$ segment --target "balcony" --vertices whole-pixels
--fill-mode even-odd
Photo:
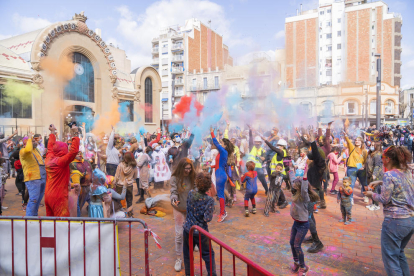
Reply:
[[[162,76],[168,76],[168,70],[166,69],[164,70],[162,70]]]
[[[183,74],[184,68],[182,67],[172,67],[172,73],[179,74]]]
[[[159,37],[154,38],[152,39],[152,43],[158,43],[159,39]]]
[[[184,89],[176,89],[174,95],[175,97],[179,97],[184,95]]]
[[[152,54],[158,54],[159,52],[159,47],[153,47],[152,50]]]
[[[327,63],[326,62],[325,67],[331,68],[332,67],[332,63]]]
[[[162,85],[163,88],[168,87],[168,81],[164,81],[163,80]]]
[[[175,34],[171,36],[172,41],[173,40],[177,40],[175,41],[179,40],[182,40],[183,38],[183,36],[181,35]]]
[[[190,89],[191,92],[201,91],[205,91],[218,90],[220,89],[220,85],[211,84],[211,85],[204,86],[204,85],[195,86],[191,86]]]
[[[184,49],[184,48],[183,44],[174,44],[172,47],[172,51],[183,51]]]
[[[162,47],[162,51],[160,52],[164,53],[168,53],[168,47]]]
[[[152,60],[151,65],[158,65],[159,63],[159,59],[157,58],[153,59]]]
[[[180,86],[184,85],[184,83],[183,79],[179,78],[180,79],[176,79],[175,82],[175,86]]]
[[[183,62],[184,58],[183,55],[175,55],[172,57],[172,61],[175,62]]]

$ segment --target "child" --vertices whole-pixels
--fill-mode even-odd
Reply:
[[[310,226],[308,219],[309,214],[308,209],[308,202],[314,202],[319,200],[318,196],[312,189],[308,189],[308,182],[306,178],[297,178],[293,181],[292,190],[292,205],[290,211],[291,216],[294,221],[291,231],[290,242],[294,263],[292,269],[295,273],[299,271],[299,275],[304,276],[309,271],[310,267],[305,264],[304,258],[304,254],[302,250],[301,245]],[[292,179],[294,178],[293,171],[290,172]],[[306,171],[305,174],[306,177]]]
[[[332,152],[330,153],[329,154],[327,158],[329,161],[329,172],[333,174],[334,178],[330,192],[330,194],[337,194],[337,192],[335,189],[336,186],[339,180],[338,175],[338,167],[342,159],[342,157],[343,156],[339,155],[339,151],[340,151],[338,147],[334,147]]]
[[[339,200],[341,202],[340,206],[342,215],[342,220],[341,218],[340,222],[344,222],[345,225],[348,225],[351,221],[352,223],[351,212],[352,207],[351,202],[351,196],[353,192],[351,186],[350,188],[351,183],[351,179],[348,177],[344,177],[342,187],[339,188],[339,192],[337,197],[337,201],[339,204]]]
[[[183,229],[184,227],[183,236],[183,247],[185,271],[185,275],[190,275],[190,261],[189,238],[189,233],[192,226],[196,225],[208,232],[208,223],[213,219],[214,205],[214,199],[205,193],[212,187],[212,181],[210,175],[207,173],[201,172],[196,175],[195,185],[197,190],[191,190],[188,195],[187,202],[187,214]],[[199,233],[195,231],[193,235],[193,247],[198,246],[202,252],[202,257],[205,263],[208,274],[216,276],[215,257],[213,249],[211,246],[211,258],[210,254],[208,238],[202,234],[201,239],[201,246],[199,243]],[[211,259],[211,263],[212,271],[210,271],[210,257]]]
[[[283,168],[283,164],[279,162],[276,166],[275,170],[271,175],[269,191],[267,195],[266,203],[265,204],[264,214],[267,218],[269,215],[269,211],[275,213],[280,213],[278,212],[280,211],[276,210],[276,205],[278,201],[280,193],[281,186],[283,181],[283,173],[282,175]]]
[[[253,161],[249,161],[246,163],[246,167],[248,171],[242,176],[241,181],[242,183],[246,181],[246,191],[244,199],[245,212],[245,216],[249,218],[249,213],[248,204],[250,198],[252,205],[252,213],[256,215],[256,207],[255,198],[254,198],[257,192],[257,173],[255,170],[255,164]]]
[[[308,158],[307,157],[307,149],[305,148],[301,148],[300,151],[300,155],[294,165],[296,170],[296,172],[295,176],[298,177],[302,177],[304,176],[304,172],[307,166],[307,162]]]

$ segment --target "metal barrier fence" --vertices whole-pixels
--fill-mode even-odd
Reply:
[[[71,246],[71,237],[70,233],[71,229],[71,222],[79,222],[83,224],[83,272],[86,276],[86,260],[87,256],[85,248],[86,248],[85,233],[85,224],[88,222],[93,222],[98,223],[99,268],[99,275],[102,275],[101,266],[101,246],[102,242],[101,237],[101,223],[113,223],[113,248],[114,256],[113,260],[114,264],[114,275],[117,275],[117,269],[120,269],[121,264],[119,259],[119,267],[117,267],[117,245],[120,245],[117,239],[117,231],[116,226],[117,222],[123,222],[128,223],[129,233],[129,275],[132,275],[131,252],[131,223],[141,223],[144,229],[145,259],[145,275],[149,276],[149,261],[148,238],[149,235],[153,235],[158,247],[159,245],[156,239],[158,236],[151,231],[143,220],[137,219],[124,219],[79,217],[75,218],[69,217],[36,217],[14,216],[0,216],[0,224],[6,221],[10,221],[11,227],[11,250],[12,254],[11,269],[11,275],[15,276],[15,236],[14,231],[15,223],[22,221],[24,221],[25,243],[25,262],[26,276],[28,276],[30,269],[28,263],[28,221],[39,221],[40,257],[40,275],[43,275],[42,250],[44,248],[54,248],[54,271],[56,276],[58,269],[56,259],[56,240],[56,222],[68,222],[68,227],[67,231],[68,235],[68,266],[69,276],[74,275],[71,271],[71,256],[70,252]],[[53,227],[54,237],[42,237],[42,222],[53,222]],[[108,275],[109,271],[105,271],[103,275]],[[5,247],[4,242],[0,246]],[[106,257],[105,262],[109,261]],[[19,259],[19,263],[23,260]]]
[[[236,257],[240,260],[246,264],[247,276],[272,276],[273,274],[269,272],[249,259],[226,244],[205,230],[198,226],[194,225],[190,230],[189,235],[190,259],[190,275],[193,276],[195,275],[194,263],[193,248],[193,234],[196,229],[199,233],[199,241],[200,263],[200,275],[203,275],[202,257],[202,253],[201,234],[207,237],[209,241],[209,249],[210,267],[210,271],[212,271],[212,248],[211,241],[213,241],[220,246],[220,275],[223,275],[222,263],[223,265],[222,251],[223,247],[225,249],[233,255],[233,275],[236,276]]]

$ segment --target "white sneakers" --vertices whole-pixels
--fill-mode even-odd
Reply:
[[[180,272],[182,268],[182,262],[181,258],[177,258],[176,263],[175,261],[175,265],[174,267],[176,272]]]
[[[372,204],[373,205],[369,205],[365,207],[371,211],[381,210],[380,209],[380,207],[376,205]]]
[[[369,201],[368,197],[364,196],[364,203],[369,203]]]
[[[197,245],[195,245],[194,252],[199,252],[199,249]]]
[[[9,208],[5,206],[2,206],[1,209],[3,210],[7,210]]]

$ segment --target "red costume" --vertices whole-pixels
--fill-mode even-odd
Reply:
[[[69,165],[75,158],[79,150],[80,139],[77,137],[72,138],[72,143],[69,153],[68,151],[68,147],[66,143],[57,141],[54,134],[50,134],[49,138],[45,163],[47,175],[45,195],[46,213],[47,216],[64,217],[69,217],[68,198],[70,172]]]

